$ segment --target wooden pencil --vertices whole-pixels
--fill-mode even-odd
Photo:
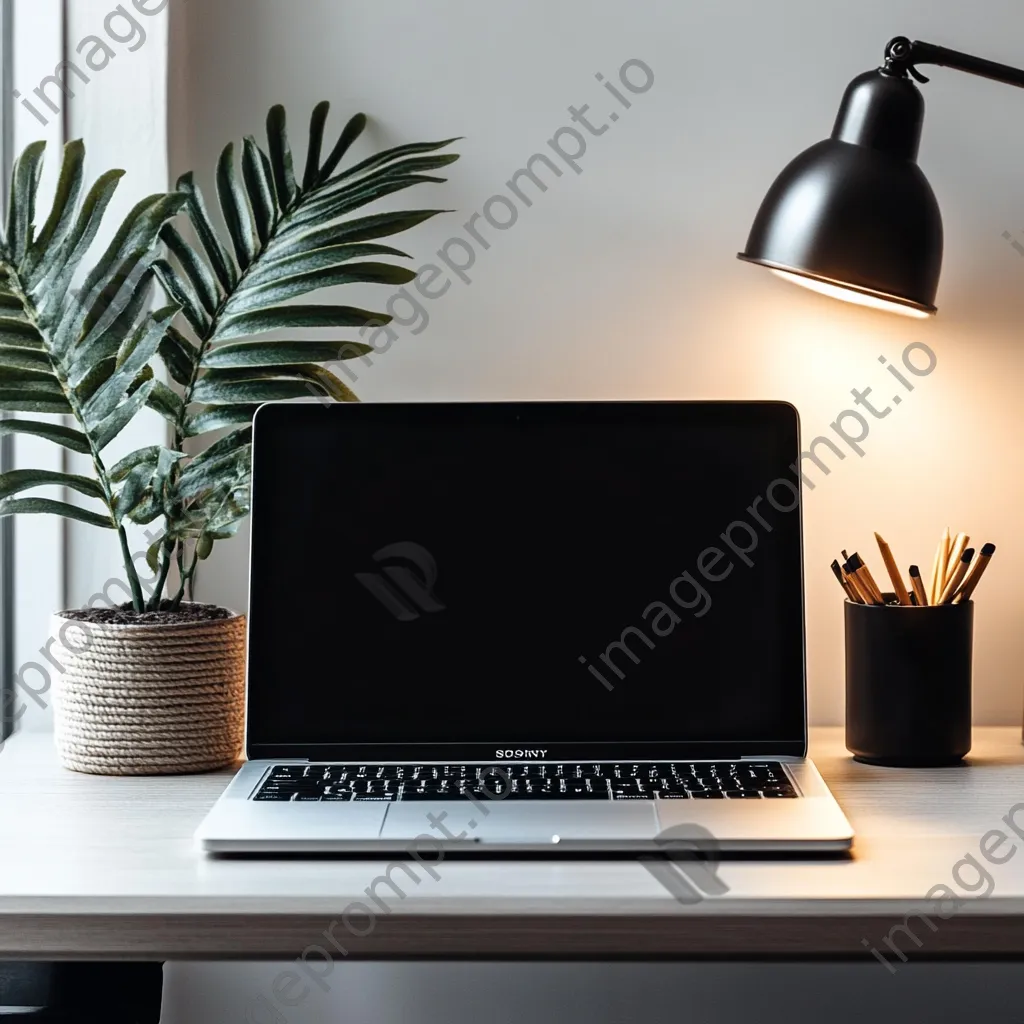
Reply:
[[[950,603],[964,579],[974,557],[974,549],[969,548],[963,552],[957,567],[950,578],[939,601],[940,605]]]
[[[911,565],[909,569],[909,574],[914,594],[916,597],[918,605],[923,607],[929,605],[929,599],[922,580],[919,567],[916,565]]]
[[[905,585],[898,567],[894,559],[889,546],[885,540],[876,532],[875,537],[886,569],[894,588],[898,600],[901,605],[910,606],[910,595]]]
[[[948,561],[950,545],[950,532],[948,526],[944,531],[936,551],[928,586],[929,604],[936,604],[944,583],[945,567]]]
[[[942,586],[943,592],[953,576],[958,570],[961,559],[969,543],[969,536],[964,533],[958,533],[951,542],[951,546],[944,575],[944,581]]]
[[[862,603],[860,597],[853,587],[840,565],[837,559],[831,563],[831,568],[838,581],[849,599],[855,603]]]
[[[882,594],[869,570],[858,553],[855,551],[843,568],[847,575],[855,581],[860,592],[867,595],[870,599],[867,603],[876,604],[885,604]]]
[[[996,549],[995,545],[987,542],[982,548],[975,562],[971,567],[954,598],[954,604],[965,600],[969,600],[986,569]]]
[[[873,596],[865,583],[858,577],[856,573],[846,573],[849,584],[853,588],[859,599],[857,603],[872,605],[877,604]]]

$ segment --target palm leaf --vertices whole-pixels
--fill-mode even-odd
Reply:
[[[259,406],[258,402],[250,405],[228,406],[217,406],[211,407],[200,413],[189,415],[184,420],[184,436],[196,437],[206,433],[244,424],[250,424]]]
[[[308,339],[307,341],[235,342],[222,345],[208,351],[203,360],[203,366],[208,369],[241,369],[257,367],[282,367],[294,364],[331,363],[368,355],[374,351],[373,346],[354,342],[322,342]]]
[[[279,104],[270,109],[267,120],[267,131],[270,161],[272,166],[278,200],[284,210],[290,209],[297,197],[298,190],[294,175],[293,160],[287,137],[285,108]]]
[[[276,197],[273,179],[267,175],[262,153],[253,137],[249,136],[244,140],[243,163],[243,177],[260,245],[265,246],[269,240],[276,221]]]
[[[312,112],[306,161],[300,184],[289,144],[285,109],[277,105],[268,112],[265,150],[251,135],[238,147],[230,143],[221,154],[215,173],[217,199],[225,230],[219,235],[192,174],[178,181],[199,243],[194,249],[174,227],[164,231],[174,262],[158,261],[153,268],[170,300],[182,307],[182,322],[161,341],[159,352],[173,380],[184,389],[180,400],[158,384],[150,394],[150,404],[170,420],[181,437],[244,424],[243,413],[263,401],[322,395],[353,402],[355,394],[323,365],[372,353],[369,346],[336,334],[389,324],[390,315],[346,305],[295,304],[294,300],[347,284],[400,287],[414,281],[414,270],[387,261],[408,258],[406,253],[377,240],[412,229],[444,211],[435,209],[375,213],[366,209],[379,200],[412,187],[445,180],[427,174],[451,164],[458,156],[442,151],[454,140],[397,146],[341,170],[344,159],[367,125],[363,114],[350,119],[324,160],[329,104],[321,102]],[[330,331],[330,338],[294,340],[296,330]],[[282,331],[289,341],[257,340]],[[221,371],[233,372],[231,379],[206,378]]]
[[[161,510],[167,515],[167,534],[181,557],[185,544],[194,545],[192,570],[181,563],[183,580],[194,571],[195,560],[208,557],[214,541],[234,534],[249,510],[251,421],[260,403],[314,397],[346,402],[359,399],[330,369],[333,364],[373,353],[373,346],[342,336],[348,331],[384,326],[393,320],[388,314],[319,299],[324,290],[351,284],[401,287],[414,281],[414,270],[387,261],[409,259],[408,254],[378,240],[409,230],[444,211],[431,208],[381,213],[367,209],[380,200],[410,188],[445,181],[430,174],[451,164],[457,156],[441,152],[449,143],[416,143],[375,154],[348,170],[338,169],[368,123],[361,113],[350,120],[324,160],[329,104],[321,103],[312,112],[304,172],[298,181],[283,107],[274,106],[267,116],[265,149],[251,136],[222,150],[215,172],[216,200],[224,230],[216,228],[203,194],[190,173],[177,182],[198,242],[194,247],[174,225],[161,230],[169,255],[152,263],[153,273],[171,302],[181,309],[179,321],[165,330],[156,347],[180,393],[157,381],[147,381],[129,397],[145,393],[146,403],[170,421],[177,439],[201,437],[215,431],[230,431],[193,460],[170,467],[162,485],[156,484],[152,449],[114,467],[121,489],[116,510],[139,522]],[[124,381],[119,377],[116,386],[100,385],[93,399],[99,410]],[[149,553],[150,564],[167,571],[167,548],[157,544]],[[296,336],[301,331],[328,332],[317,337]],[[303,296],[315,296],[314,302],[294,303]],[[4,292],[0,281],[0,318]]]
[[[181,266],[206,312],[211,315],[215,313],[220,301],[216,277],[188,243],[173,224],[169,223],[161,230],[161,239]]]
[[[212,340],[217,341],[226,341],[284,329],[341,327],[360,328],[371,325],[384,326],[391,322],[392,317],[353,307],[341,306],[292,305],[278,308],[261,309],[248,313],[240,313],[222,320]]]
[[[88,497],[104,500],[105,496],[101,486],[93,479],[79,475],[39,470],[16,470],[0,475],[0,499],[5,499],[28,490],[44,486],[56,486],[70,488]]]
[[[29,286],[30,294],[38,309],[48,314],[47,320],[52,319],[54,304],[46,301],[47,293],[60,303],[68,290],[72,279],[99,231],[106,211],[125,172],[120,170],[112,170],[101,176],[89,191],[78,212],[75,223],[63,245],[30,267],[19,268],[19,277]]]
[[[143,464],[149,465],[151,469],[155,467],[160,454],[163,449],[159,446],[149,446],[149,447],[137,450],[122,459],[110,470],[109,477],[112,482],[122,483],[134,469]]]
[[[368,120],[365,114],[358,113],[349,120],[334,148],[316,174],[317,185],[332,180],[332,176],[349,150],[366,128]]]
[[[355,283],[401,285],[407,284],[416,279],[416,272],[408,268],[380,263],[362,263],[333,267],[329,266],[269,280],[262,284],[248,287],[242,292],[235,295],[224,307],[223,314],[228,320],[241,313],[273,307],[279,303],[326,288]],[[297,322],[288,326],[304,326]],[[375,314],[370,314],[371,319],[378,319]]]
[[[223,151],[218,165],[216,178],[218,194],[222,211],[234,249],[236,260],[242,270],[248,268],[255,256],[256,250],[249,219],[248,205],[244,192],[239,185],[235,165],[234,144],[229,144]]]
[[[0,419],[0,436],[20,433],[40,437],[80,454],[90,454],[88,438],[80,431],[60,425],[46,422],[21,419]]]
[[[38,437],[91,458],[96,477],[31,469],[19,470],[0,477],[0,515],[55,514],[107,529],[116,527],[112,481],[101,452],[143,406],[155,384],[150,363],[164,329],[178,311],[177,307],[146,317],[152,263],[161,229],[189,201],[186,195],[154,195],[137,203],[117,228],[109,244],[90,268],[83,267],[123,172],[108,171],[85,193],[84,148],[80,141],[66,145],[55,194],[41,230],[36,229],[37,190],[44,152],[42,143],[28,147],[13,171],[6,231],[0,242],[0,410],[18,413],[48,413],[73,417],[74,426],[23,419],[0,419],[0,435],[19,434]],[[103,504],[101,513],[64,502],[35,497],[14,497],[42,486],[70,489]],[[83,287],[73,292],[70,286],[80,275]],[[138,582],[134,567],[125,565],[130,579]]]
[[[42,161],[46,146],[45,142],[36,142],[29,145],[15,163],[12,177],[11,200],[8,215],[6,241],[12,256],[18,262],[22,261],[32,240],[36,195],[42,171]]]
[[[170,326],[159,344],[159,353],[173,380],[184,388],[190,386],[194,379],[198,370],[199,356],[195,347],[180,331]]]
[[[407,259],[411,258],[407,253],[390,246],[375,244],[340,244],[310,250],[279,258],[261,260],[260,265],[247,276],[247,288],[254,288],[282,278],[342,265],[350,261],[370,256],[390,256]]]
[[[51,514],[85,523],[89,525],[110,529],[114,526],[113,521],[109,518],[64,502],[38,498],[27,498],[23,499],[8,499],[0,502],[0,517],[21,514]]]
[[[187,196],[187,211],[216,276],[225,292],[230,292],[239,277],[227,250],[221,242],[212,224],[202,193],[194,182],[194,175],[190,172],[180,177],[176,185],[177,191]]]
[[[149,393],[147,401],[148,407],[157,412],[172,424],[177,425],[181,423],[185,415],[185,405],[181,397],[170,388],[161,382],[157,381]]]
[[[25,271],[30,276],[37,267],[45,263],[48,258],[60,252],[74,223],[75,210],[84,182],[85,147],[81,140],[74,140],[65,145],[63,162],[50,215],[31,247],[25,261]]]
[[[308,191],[315,187],[319,180],[321,172],[321,165],[320,161],[325,131],[330,109],[330,103],[324,100],[314,108],[311,116],[307,157],[302,186],[304,191]]]

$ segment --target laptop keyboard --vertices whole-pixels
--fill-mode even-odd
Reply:
[[[275,765],[252,799],[261,801],[402,801],[468,798],[503,800],[774,799],[798,796],[779,762],[742,762],[541,763],[490,765],[341,764]]]

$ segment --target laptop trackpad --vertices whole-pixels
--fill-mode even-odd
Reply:
[[[484,805],[489,812],[485,816],[480,808],[462,801],[433,804],[415,803],[391,803],[381,837],[385,838],[412,837],[424,831],[425,811],[445,812],[444,823],[453,835],[464,832],[463,842],[554,844],[556,835],[559,840],[648,839],[657,835],[658,825],[653,804],[645,801],[613,803],[593,803],[589,801],[492,803]]]

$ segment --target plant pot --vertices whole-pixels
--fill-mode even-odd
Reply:
[[[72,770],[99,775],[158,775],[205,772],[232,764],[240,755],[243,745],[245,682],[245,617],[232,612],[226,619],[118,624],[54,616],[52,654],[63,670],[55,673],[54,696],[55,740],[62,765]]]

